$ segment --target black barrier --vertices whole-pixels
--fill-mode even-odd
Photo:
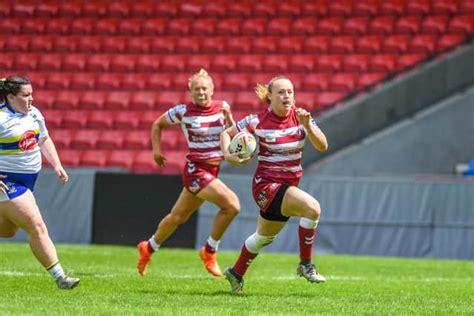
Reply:
[[[93,211],[93,231],[92,242],[98,244],[136,245],[139,241],[149,238],[154,232],[159,222],[172,208],[182,189],[182,181],[179,175],[143,175],[102,173],[98,172],[96,176],[95,183],[95,191]],[[172,247],[195,248],[197,217],[195,212],[185,224],[181,225],[175,233],[165,243],[165,247]]]

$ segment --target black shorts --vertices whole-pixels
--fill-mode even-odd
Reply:
[[[265,219],[270,221],[274,221],[285,222],[289,220],[289,217],[282,215],[281,211],[283,199],[286,192],[290,185],[286,184],[282,184],[275,197],[268,208],[265,212],[261,211],[260,212],[260,216]]]

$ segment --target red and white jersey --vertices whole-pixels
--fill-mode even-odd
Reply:
[[[237,127],[238,131],[245,131],[254,135],[259,143],[258,160],[258,164],[256,172],[256,176],[273,179],[297,179],[301,177],[302,171],[301,160],[307,132],[304,126],[298,122],[295,108],[290,112],[288,116],[284,117],[278,116],[269,108],[264,111],[256,115],[254,114],[247,116],[237,123]],[[312,119],[311,124],[316,125],[315,121]]]
[[[186,104],[179,104],[168,110],[166,114],[167,121],[171,124],[180,124],[188,144],[189,152],[186,158],[190,161],[218,161],[223,159],[223,154],[220,148],[220,134],[226,127],[226,120],[222,110],[225,107],[229,107],[226,101],[213,101],[209,107],[201,107],[193,102]]]

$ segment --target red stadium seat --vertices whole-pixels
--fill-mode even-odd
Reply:
[[[329,17],[323,18],[319,21],[318,25],[317,30],[318,33],[335,35],[342,33],[343,18],[338,16],[332,16],[334,17]]]
[[[71,142],[75,137],[76,130],[72,129],[54,129],[49,131],[49,133],[54,142],[56,147],[59,149],[68,149],[70,146]]]
[[[167,20],[164,18],[153,18],[149,19],[145,19],[142,24],[142,33],[145,35],[155,36],[156,35],[161,35],[165,34],[167,27]]]
[[[377,54],[379,55],[374,55],[370,60],[369,70],[375,72],[390,72],[394,70],[395,70],[396,64],[396,55],[390,54]]]
[[[209,55],[205,54],[207,55],[189,55],[187,63],[187,68],[192,71],[197,71],[202,68],[206,69],[210,69],[214,56],[213,55]]]
[[[75,150],[66,149],[62,149],[60,150],[59,151],[59,155],[61,162],[63,166],[72,167],[74,168],[79,166],[80,162],[80,157],[81,151]]]
[[[41,53],[39,52],[49,53],[53,52],[54,49],[55,39],[57,37],[53,36],[44,35],[36,39],[38,40],[34,40],[30,42],[30,50],[36,52]]]
[[[45,86],[49,88],[53,88],[59,90],[65,90],[69,89],[72,75],[71,73],[48,73],[50,74],[45,75],[46,79]]]
[[[231,109],[233,109],[233,105],[236,98],[236,94],[238,94],[238,92],[224,91],[217,91],[212,99],[225,101],[230,105]],[[247,82],[247,86],[248,85],[251,83]]]
[[[406,2],[406,12],[410,14],[424,15],[428,15],[430,12],[431,0],[411,0]]]
[[[62,67],[63,71],[82,71],[85,69],[86,63],[88,56],[84,54],[66,54],[68,55],[64,55],[62,62]]]
[[[249,35],[253,36],[258,35],[265,35],[266,33],[267,20],[264,18],[256,17],[258,18],[251,18],[243,20],[241,27],[241,34],[244,35]]]
[[[87,61],[86,68],[86,70],[90,71],[101,72],[105,72],[109,71],[111,61],[115,59],[117,57],[115,56],[103,54],[96,54],[94,55],[90,55]]]
[[[94,33],[97,20],[95,18],[89,17],[79,17],[81,18],[74,19],[71,21],[69,30],[70,34],[81,35],[91,35]]]
[[[196,18],[197,17],[201,16],[201,15],[203,11],[203,5],[200,3],[188,1],[186,2],[181,3],[177,6],[179,6],[178,14],[179,16]]]
[[[161,70],[165,71],[174,72],[182,72],[185,70],[187,62],[187,56],[185,55],[163,55],[161,58]]]
[[[353,13],[355,15],[365,15],[372,16],[377,15],[379,8],[380,2],[382,1],[376,0],[359,0],[354,2]]]
[[[70,147],[74,149],[82,149],[84,150],[95,149],[96,147],[97,142],[100,138],[100,132],[96,130],[92,130],[82,129],[81,130],[77,130],[75,134],[75,137],[71,140]]]
[[[36,34],[40,35],[45,33],[47,25],[48,25],[48,19],[46,18],[34,18],[30,19],[25,19],[22,23],[22,33],[25,34]]]
[[[458,11],[458,0],[439,0],[435,1],[432,1],[432,8],[431,12],[435,14],[450,14],[452,15],[457,13]]]
[[[38,103],[40,107],[41,111],[41,112],[45,118],[46,124],[48,128],[60,128],[62,124],[62,119],[64,115],[64,111],[45,109],[41,109],[41,103],[39,103],[44,101],[38,99]]]
[[[398,57],[397,64],[397,68],[403,69],[403,68],[411,66],[423,60],[426,56],[427,55],[421,54],[406,54]]]
[[[317,27],[317,19],[314,17],[296,17],[292,25],[292,32],[293,34],[304,35],[311,35],[315,34]]]
[[[135,55],[127,55],[123,54],[125,55],[116,55],[112,57],[109,57],[111,61],[110,64],[110,70],[116,72],[132,72],[135,70],[135,66],[137,62],[137,56]]]
[[[252,13],[252,6],[254,2],[250,0],[246,0],[248,1],[230,2],[228,3],[227,14],[227,16],[233,17],[246,18],[250,17]]]
[[[200,46],[201,38],[198,36],[182,36],[176,43],[174,51],[177,53],[192,54],[198,53],[200,50]]]
[[[204,6],[202,13],[203,16],[219,17],[220,18],[227,16],[227,4],[225,1],[221,2],[217,1],[215,2],[207,2]]]
[[[59,37],[53,36],[55,39],[53,43],[53,49],[55,52],[62,53],[70,53],[77,52],[78,40],[78,38],[73,36],[69,36]]]
[[[17,18],[4,18],[0,19],[0,28],[2,29],[2,33],[5,34],[17,34],[21,33],[22,27],[22,21],[24,20]]]
[[[329,49],[329,37],[327,36],[309,36],[311,37],[307,37],[304,43],[304,47],[303,48],[306,53],[327,53]]]
[[[331,54],[333,55],[322,55],[318,56],[317,61],[317,65],[316,70],[319,71],[329,71],[333,72],[341,70],[342,66],[342,57],[341,55],[337,55]]]
[[[114,73],[104,73],[98,75],[96,80],[95,87],[97,89],[113,90],[118,89],[121,87],[122,74]]]
[[[356,37],[354,36],[349,35],[347,36],[336,36],[332,37],[330,44],[329,51],[331,53],[339,53],[344,54],[351,53],[355,50],[356,42]]]
[[[94,73],[89,73],[75,72],[73,76],[71,78],[70,88],[73,89],[80,90],[84,90],[93,89],[95,86],[96,78],[96,74]]]
[[[293,2],[289,1],[291,2],[285,2],[279,3],[278,7],[278,11],[277,15],[280,16],[287,17],[285,16],[294,17],[300,16],[302,12],[300,4],[297,2]]]
[[[35,16],[38,17],[48,17],[50,18],[58,15],[59,13],[59,4],[53,3],[48,3],[44,2],[46,3],[39,3],[36,5]]]
[[[142,18],[130,18],[126,19],[121,19],[117,27],[117,33],[120,34],[130,36],[137,36],[141,34],[142,28],[141,30],[142,24]]]
[[[328,13],[331,15],[341,15],[348,16],[352,14],[352,4],[353,4],[351,0],[333,0],[328,3]]]
[[[62,62],[61,58],[58,55],[54,54],[43,54],[39,56],[38,63],[36,69],[39,70],[55,71],[59,71],[61,70]]]
[[[149,74],[137,73],[127,73],[129,74],[124,74],[120,81],[121,81],[121,88],[125,90],[141,90],[145,89],[150,76]]]
[[[97,20],[94,30],[93,34],[102,35],[115,35],[119,34],[118,31],[118,25],[121,20],[122,19],[116,18],[102,18]]]
[[[342,73],[337,73],[332,76],[329,86],[329,90],[334,91],[348,92],[355,89],[357,80],[357,76],[355,73],[349,72],[346,72]]]
[[[436,36],[432,35],[418,35],[414,37],[413,36],[410,47],[410,51],[416,53],[428,53],[432,52],[436,49],[437,39],[436,41]]]
[[[72,24],[72,20],[69,18],[60,17],[62,18],[58,18],[48,19],[47,23],[46,23],[44,32],[50,34],[58,34],[71,35],[72,33],[71,28]]]
[[[163,91],[157,95],[155,103],[156,103],[155,107],[153,108],[158,109],[167,109],[175,105],[182,103],[186,103],[186,97],[187,93],[185,92],[184,92]]]
[[[160,73],[156,74],[151,74],[148,78],[147,82],[146,83],[146,88],[149,89],[153,90],[158,89],[156,90],[165,89],[169,89],[171,86],[171,76],[166,74]]]
[[[363,35],[367,33],[369,25],[369,18],[365,16],[354,16],[356,17],[351,17],[345,20],[344,24],[343,25],[343,32],[346,34],[359,35]]]
[[[380,2],[380,5],[379,14],[398,15],[402,15],[405,11],[405,0],[385,0]]]
[[[344,57],[344,61],[343,66],[344,71],[363,72],[365,72],[368,68],[369,60],[370,58],[368,54],[356,54],[352,55],[347,55]]]
[[[151,52],[151,44],[154,40],[154,38],[150,36],[141,36],[139,37],[135,36],[131,36],[127,38],[126,46],[126,50],[128,53],[147,54]]]
[[[108,94],[104,104],[104,109],[117,111],[130,109],[129,108],[130,98],[130,94],[129,92],[121,91],[113,91]]]
[[[223,85],[223,87],[227,92],[228,90],[233,91],[241,91],[250,88],[249,85],[249,76],[251,75],[244,73],[229,73],[224,76]]]
[[[145,129],[147,130],[128,131],[124,139],[123,146],[124,149],[135,150],[147,150],[151,148],[151,134],[150,129]]]
[[[264,58],[263,61],[263,68],[267,71],[278,73],[286,72],[288,69],[288,56],[286,55],[274,55],[270,58]]]
[[[202,41],[200,49],[201,54],[202,53],[208,53],[217,54],[224,53],[226,49],[226,46],[227,38],[223,36],[218,36],[220,37],[207,37],[205,41]],[[230,38],[233,42],[236,39],[232,37]]]
[[[114,128],[119,129],[137,129],[139,126],[140,120],[142,115],[143,114],[137,111],[117,111],[113,117],[114,121]]]
[[[289,59],[289,64],[288,66],[289,70],[294,71],[307,72],[311,72],[315,70],[316,58],[314,55],[306,54],[304,55],[291,55]]]
[[[14,2],[13,6],[11,7],[11,11],[12,15],[19,17],[30,18],[35,16],[36,6],[34,3],[29,3],[24,1],[22,2]]]
[[[0,69],[8,70],[12,69],[13,65],[13,61],[15,60],[16,56],[16,54],[14,53],[1,53],[0,51]]]
[[[329,85],[330,74],[322,72],[323,73],[309,73],[305,76],[303,81],[302,82],[302,89],[306,91],[325,91],[328,89]]]
[[[212,71],[223,72],[230,72],[235,71],[236,67],[237,67],[238,57],[237,55],[216,55],[212,61],[211,66]]]
[[[145,129],[150,130],[151,127],[153,123],[160,115],[164,113],[163,109],[162,111],[154,111],[136,112],[139,119],[138,120],[138,128],[141,129]]]
[[[144,174],[151,173],[159,173],[160,171],[158,167],[153,159],[153,155],[151,151],[142,151],[137,153],[137,155],[134,160],[133,166],[132,168],[134,173],[140,173]]]
[[[138,93],[133,93],[131,94],[130,103],[130,109],[133,110],[153,110],[157,101],[157,93],[155,92],[136,92]]]
[[[438,44],[437,48],[440,49],[448,48],[449,47],[453,47],[460,44],[464,39],[464,36],[460,34],[455,34],[451,35],[447,35],[441,36],[438,40]]]
[[[261,0],[257,2],[254,2],[253,11],[253,15],[255,16],[270,17],[275,16],[277,12],[277,8],[274,2],[270,0],[268,1]]]
[[[135,66],[135,71],[142,72],[154,72],[158,71],[161,62],[160,57],[160,55],[155,54],[157,55],[141,55],[140,58],[139,57]]]
[[[276,53],[280,39],[277,37],[259,37],[258,40],[253,41],[253,52],[256,53],[265,54]]]
[[[96,147],[98,149],[112,149],[114,150],[122,148],[123,143],[126,136],[125,131],[119,130],[104,130],[99,133],[99,136],[97,140]]]
[[[415,34],[419,32],[421,24],[421,17],[419,16],[401,16],[397,21],[395,27],[395,32],[403,34]]]
[[[138,2],[132,2],[126,5],[130,6],[130,10],[129,14],[132,16],[137,17],[147,18],[148,19],[156,15],[156,2],[142,1]]]
[[[69,1],[65,2],[61,2],[59,5],[59,14],[62,16],[73,17],[77,17],[82,15],[82,2],[77,1]]]
[[[105,101],[107,96],[107,92],[97,91],[84,91],[82,94],[80,101],[80,108],[83,109],[96,110],[100,110],[104,108]]]
[[[16,54],[16,56],[14,59],[14,64],[15,70],[29,71],[38,69],[37,68],[38,60],[39,59],[39,55],[33,54]]]
[[[242,54],[239,59],[238,66],[239,71],[257,72],[261,71],[263,69],[263,65],[262,67],[264,57],[261,55],[256,55]]]
[[[80,166],[85,166],[102,168],[106,166],[106,163],[109,152],[105,150],[85,150],[87,151],[83,151],[80,162]]]
[[[274,18],[273,18],[268,21],[266,34],[271,35],[275,35],[288,36],[290,33],[291,28],[292,24],[292,20],[291,18],[283,17],[276,17]]]
[[[386,37],[384,42],[383,45],[383,51],[387,53],[402,53],[406,52],[408,48],[410,43],[410,39],[408,35],[392,35]]]
[[[91,111],[88,116],[86,126],[89,129],[103,130],[108,129],[114,127],[113,124],[114,116],[115,112],[111,111],[103,111],[97,110],[95,111]]]
[[[357,83],[358,88],[364,87],[375,83],[376,82],[382,80],[385,76],[385,74],[383,73],[379,73],[375,72],[377,73],[364,73],[359,76],[358,85]]]
[[[102,46],[102,52],[114,54],[126,52],[127,44],[128,37],[124,36],[106,36],[108,35],[101,37],[96,37],[97,46]],[[102,44],[101,42],[99,39],[102,39]],[[94,45],[92,42],[90,46]],[[91,38],[94,39],[94,37]]]
[[[322,92],[317,94],[317,97],[316,102],[319,110],[320,109],[326,109],[337,101],[345,95],[341,92]]]
[[[193,22],[192,29],[192,33],[195,35],[211,35],[215,34],[216,31],[217,19],[213,18],[201,18],[199,19],[195,19]]]
[[[124,168],[129,170],[133,167],[134,159],[135,161],[136,152],[132,150],[112,150],[108,156],[107,155],[106,166],[111,167],[115,167]]]
[[[446,32],[448,24],[449,19],[447,16],[441,15],[433,15],[425,18],[423,21],[421,29],[422,29],[422,32],[430,34],[442,34]]]
[[[25,75],[30,81],[31,82],[34,89],[34,94],[35,100],[37,96],[37,92],[41,92],[41,89],[47,88],[46,89],[52,88],[46,86],[46,80],[49,74],[45,73],[37,72],[32,72]]]
[[[7,2],[5,1],[0,3],[0,17],[7,17],[11,16],[11,14],[13,3]]]
[[[320,1],[304,1],[302,4],[302,15],[311,16],[319,16],[319,17],[323,16],[327,16],[328,12],[327,3],[327,1],[323,1],[319,0]]]
[[[235,100],[235,103],[234,108],[238,110],[251,110],[258,109],[260,104],[260,102],[254,92],[250,92],[244,91],[239,93],[239,97]],[[268,82],[269,81],[265,81],[264,83]]]
[[[131,3],[123,2],[113,2],[108,5],[107,10],[107,15],[114,17],[121,18],[125,18],[129,16],[132,5]]]
[[[282,37],[279,43],[278,47],[278,51],[282,53],[301,53],[303,49],[303,46],[305,39],[303,36],[289,36],[287,37]]]
[[[92,2],[85,2],[83,6],[82,11],[83,16],[104,17],[107,13],[108,9],[107,11],[108,4],[105,2],[94,1]]]
[[[224,35],[227,36],[238,35],[240,32],[241,23],[240,19],[234,18],[225,18],[217,22],[216,30],[216,34]]]
[[[4,47],[5,51],[11,51],[19,53],[24,52],[28,52],[30,44],[31,41],[32,43],[32,39],[30,36],[18,35],[17,36],[13,36],[9,38],[5,42]]]
[[[68,111],[67,117],[65,114],[64,116],[64,111],[59,111],[59,115],[63,116],[62,117],[61,123],[61,127],[65,128],[80,129],[84,129],[87,123],[87,118],[89,111],[86,111],[74,110],[72,111]]]
[[[449,24],[449,32],[452,33],[460,33],[468,35],[474,31],[474,12],[473,13],[471,10],[471,15],[462,15],[456,16],[452,18]],[[473,8],[471,9],[474,11],[474,2],[473,3]],[[463,12],[465,11],[461,11],[459,12]]]
[[[459,12],[465,14],[473,14],[474,12],[474,1],[470,0],[465,0],[467,1],[461,1],[459,4]]]
[[[173,35],[189,35],[193,21],[192,19],[188,18],[176,18],[168,21],[167,26],[167,30],[168,34]]]
[[[253,41],[252,37],[246,36],[244,37],[228,37],[226,41],[226,49],[228,53],[246,54],[250,53],[252,47],[252,43]]]
[[[392,16],[377,16],[372,19],[369,28],[369,32],[373,34],[381,34],[383,35],[388,34],[392,34],[394,29],[395,18]]]
[[[369,35],[367,36],[363,36],[359,38],[358,39],[356,47],[356,51],[360,53],[377,53],[381,51],[383,38],[381,35]]]

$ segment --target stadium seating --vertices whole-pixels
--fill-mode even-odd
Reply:
[[[285,74],[294,82],[299,100],[306,100],[311,109],[322,112],[335,105],[342,97],[393,75],[397,71],[406,70],[441,50],[455,47],[474,31],[474,2],[458,0],[359,0],[310,1],[294,0],[285,2],[245,0],[236,2],[218,1],[139,2],[127,1],[82,1],[2,3],[0,13],[0,68],[7,73],[25,74],[33,81],[35,102],[42,110],[52,134],[58,131],[58,149],[69,166],[114,166],[138,172],[179,172],[180,165],[158,170],[151,156],[150,126],[159,115],[174,104],[190,101],[186,89],[189,76],[201,68],[209,70],[214,80],[217,98],[227,99],[238,119],[263,107],[252,90],[257,83],[265,83],[276,75]],[[182,159],[186,141],[178,129],[172,129],[164,145],[174,159]],[[80,148],[87,148],[88,155],[83,154]]]

